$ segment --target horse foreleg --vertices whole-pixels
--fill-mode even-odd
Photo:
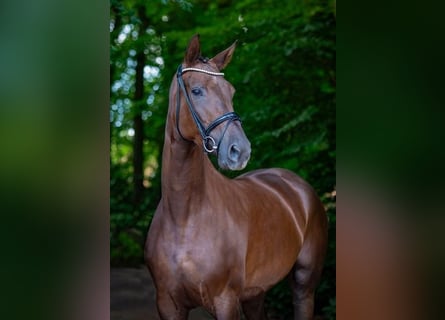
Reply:
[[[183,306],[178,304],[169,293],[158,293],[156,301],[159,315],[162,320],[188,320],[188,310]]]
[[[264,292],[259,295],[258,296],[246,301],[242,302],[242,308],[245,316],[247,320],[267,320],[267,316],[265,312],[264,307],[265,294]]]
[[[214,298],[214,302],[216,317],[217,320],[240,320],[239,302],[238,298],[233,292],[229,292]]]

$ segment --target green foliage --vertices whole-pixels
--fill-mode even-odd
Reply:
[[[111,146],[111,195],[110,240],[112,264],[142,264],[142,251],[145,235],[160,197],[160,167],[169,87],[175,71],[182,59],[190,37],[197,32],[201,35],[203,54],[211,57],[238,39],[237,49],[231,63],[224,72],[237,91],[234,98],[234,108],[242,117],[244,130],[252,145],[252,157],[245,171],[268,167],[283,167],[294,171],[314,186],[326,206],[329,219],[329,244],[323,276],[317,291],[316,313],[326,319],[335,319],[335,159],[336,155],[335,134],[335,1],[280,1],[264,1],[242,0],[154,1],[147,5],[141,0],[111,0],[110,39],[111,43],[110,64],[111,75],[110,122]],[[133,197],[132,165],[133,115],[141,111],[144,123],[144,202],[135,204]],[[286,280],[269,291],[267,298],[269,313],[277,319],[288,319],[291,312],[291,296]],[[146,101],[134,101],[136,52],[144,50],[146,58],[144,89]],[[141,31],[143,19],[148,23],[148,28]],[[223,172],[231,177],[240,173]]]

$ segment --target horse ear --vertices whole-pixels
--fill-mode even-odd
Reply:
[[[219,53],[210,60],[211,61],[215,63],[219,70],[223,69],[228,65],[232,58],[234,51],[236,47],[237,41],[235,41],[230,47]]]
[[[199,58],[201,54],[200,47],[199,34],[195,34],[191,39],[188,45],[185,56],[184,60],[187,65],[191,65],[194,62]]]

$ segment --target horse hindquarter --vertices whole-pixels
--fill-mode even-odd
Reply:
[[[287,275],[296,261],[299,252],[302,247],[309,214],[305,198],[305,191],[301,191],[301,186],[305,186],[305,182],[289,171],[278,169],[267,169],[254,171],[240,177],[239,181],[244,184],[252,200],[249,212],[249,226],[248,245],[246,263],[246,282],[248,287],[258,287],[268,289]]]

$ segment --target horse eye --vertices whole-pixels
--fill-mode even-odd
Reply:
[[[190,91],[196,96],[202,95],[202,91],[201,88],[194,88]]]

